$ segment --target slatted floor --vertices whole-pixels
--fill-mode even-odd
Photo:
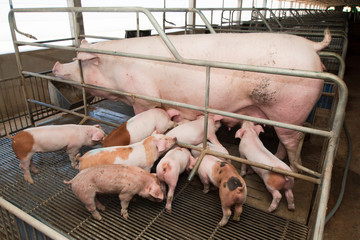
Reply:
[[[65,151],[50,153],[38,153],[34,155],[33,160],[41,172],[37,174],[32,174],[35,184],[31,185],[25,182],[19,164],[11,148],[11,140],[5,137],[0,140],[0,195],[21,209],[68,237],[74,239],[232,239],[306,239],[308,232],[306,221],[309,211],[311,199],[303,197],[312,195],[312,188],[303,188],[303,183],[297,181],[294,189],[295,201],[297,208],[295,212],[289,212],[283,199],[277,212],[271,213],[266,212],[271,200],[270,195],[256,175],[245,178],[249,190],[247,201],[239,223],[232,220],[224,227],[220,228],[216,226],[222,217],[222,211],[218,191],[214,190],[205,195],[202,191],[202,186],[198,179],[188,182],[186,173],[181,177],[177,187],[173,204],[173,212],[169,215],[165,210],[165,203],[156,203],[137,197],[135,202],[131,202],[129,208],[129,220],[124,220],[120,214],[120,202],[116,195],[102,195],[99,200],[108,208],[100,214],[104,217],[102,221],[94,220],[84,206],[73,194],[69,185],[63,183],[63,180],[69,180],[77,174],[77,170],[72,169],[69,160]],[[82,154],[91,149],[87,147],[80,150]],[[235,151],[234,144],[230,151]],[[307,207],[300,207],[304,202]],[[225,143],[226,147],[230,144]]]

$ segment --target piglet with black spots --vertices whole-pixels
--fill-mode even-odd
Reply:
[[[96,197],[96,193],[105,194],[119,194],[119,198],[121,202],[121,215],[127,220],[129,216],[128,211],[128,207],[131,200],[136,194],[144,198],[159,202],[163,201],[164,196],[161,188],[160,183],[155,174],[151,174],[136,166],[112,165],[104,165],[86,169],[78,173],[70,182],[64,181],[64,183],[71,184],[73,192],[78,199],[85,204],[86,208],[96,220],[103,220],[97,209],[101,210],[105,210],[105,207],[100,203]]]
[[[25,129],[12,137],[8,135],[8,137],[12,139],[12,147],[16,156],[20,161],[20,166],[24,172],[24,178],[28,183],[35,184],[30,174],[30,170],[35,173],[38,173],[39,171],[32,162],[32,156],[37,152],[51,152],[66,149],[72,164],[72,167],[76,168],[76,155],[82,146],[93,146],[100,143],[106,135],[99,125],[92,125],[94,126],[84,125],[66,124],[64,125],[44,126]]]
[[[235,205],[234,209],[234,213],[233,220],[240,221],[240,216],[243,210],[243,205],[245,202],[247,195],[247,191],[246,184],[242,177],[238,173],[234,166],[229,163],[211,155],[205,155],[200,165],[197,173],[201,181],[204,185],[203,193],[208,193],[210,188],[211,183],[215,186],[219,188],[219,194],[222,206],[223,216],[221,220],[218,224],[220,226],[226,225],[231,215],[231,207]],[[197,157],[196,159],[190,161],[197,161]],[[191,163],[192,167],[195,163]]]
[[[274,155],[268,150],[265,147],[258,136],[260,132],[263,132],[263,128],[259,125],[256,125],[252,122],[244,121],[240,129],[236,133],[235,137],[241,139],[239,147],[240,156],[256,163],[260,163],[279,168],[284,170],[291,171],[290,167]],[[255,167],[251,167],[263,180],[267,189],[272,195],[273,199],[271,204],[268,209],[269,213],[276,210],[282,197],[280,191],[284,188],[289,210],[295,210],[294,198],[292,190],[294,183],[294,178],[289,176],[283,175],[264,169]],[[246,164],[242,164],[241,173],[243,177],[246,173]]]

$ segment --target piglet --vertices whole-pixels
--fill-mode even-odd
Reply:
[[[219,145],[212,144],[211,142],[207,142],[207,146],[210,150],[219,152],[225,154],[229,154],[228,150],[223,146],[221,144]],[[195,158],[200,156],[200,151],[198,151],[194,149],[192,149],[191,152],[192,156],[196,157]],[[203,143],[201,143],[196,146],[198,147],[203,147]],[[229,160],[224,159],[219,157],[220,159],[228,161],[230,163],[232,162]]]
[[[37,152],[51,152],[66,149],[72,164],[72,167],[76,168],[76,155],[82,146],[92,146],[100,143],[100,142],[106,135],[99,125],[95,125],[91,126],[87,125],[82,125],[68,124],[66,125],[60,125],[36,127],[23,130],[12,137],[13,136],[8,135],[9,138],[12,138],[12,147],[16,156],[20,161],[20,166],[24,172],[24,178],[28,183],[35,184],[31,176],[29,169],[34,173],[38,173],[39,171],[32,162],[32,156]]]
[[[290,167],[271,153],[270,151],[265,148],[258,136],[260,132],[263,132],[263,128],[259,125],[256,125],[252,122],[244,121],[240,129],[236,133],[235,137],[241,139],[239,147],[240,157],[245,158],[250,161],[265,164],[274,167],[280,168],[284,170],[291,171]],[[267,189],[272,195],[273,199],[268,211],[272,212],[277,209],[282,196],[280,192],[281,189],[285,189],[285,194],[287,201],[289,210],[295,210],[294,198],[292,190],[294,183],[294,178],[289,176],[282,175],[262,168],[252,167],[253,170],[262,178]],[[243,177],[246,173],[246,164],[242,164],[241,173]]]
[[[246,184],[242,177],[238,173],[234,166],[229,163],[211,155],[205,155],[200,165],[197,173],[200,179],[204,186],[203,193],[208,193],[210,188],[210,183],[219,188],[219,194],[222,206],[223,216],[221,220],[218,224],[220,226],[226,225],[231,215],[231,207],[235,205],[234,209],[234,213],[233,220],[240,221],[240,216],[243,210],[243,204],[245,203],[247,195],[247,191]],[[194,166],[198,158],[191,159],[190,165]],[[194,161],[195,163],[191,162]]]
[[[180,112],[174,109],[170,109],[166,111],[160,108],[154,108],[136,115],[127,121],[114,130],[107,136],[105,138],[102,143],[103,147],[118,146],[123,146],[132,144],[143,140],[150,135],[155,131],[159,133],[163,133],[167,130],[173,128],[177,124],[171,120],[172,117],[180,114]]]
[[[101,210],[105,210],[105,207],[100,203],[96,197],[96,193],[105,194],[119,194],[119,198],[121,202],[121,214],[126,220],[129,217],[127,209],[130,202],[134,195],[138,194],[140,196],[155,201],[161,202],[164,197],[159,181],[155,174],[151,174],[136,166],[112,165],[101,165],[103,166],[92,167],[78,173],[70,182],[64,181],[64,183],[71,184],[72,190],[76,197],[85,204],[86,208],[97,221],[103,219],[97,209]]]
[[[185,148],[177,147],[165,153],[167,154],[159,161],[156,169],[156,173],[159,180],[167,184],[169,188],[167,198],[166,208],[167,212],[171,213],[171,209],[173,198],[179,175],[185,171],[185,169],[188,169],[189,161],[192,157],[189,150]]]
[[[204,133],[204,116],[201,116],[196,119],[197,120],[186,122],[174,128],[165,134],[170,137],[176,137],[179,142],[195,145],[199,144],[203,141]],[[221,125],[220,121],[223,117],[219,115],[213,115],[215,116],[210,115],[208,118],[207,139],[214,144],[221,145],[217,138],[215,133]]]
[[[176,138],[166,136],[162,134],[157,134],[155,131],[152,135],[144,139],[143,141],[126,146],[117,146],[101,148],[96,149],[86,152],[82,157],[76,156],[79,161],[79,169],[80,171],[90,167],[98,166],[108,164],[121,164],[131,166],[137,166],[149,172],[154,163],[160,156],[162,154],[169,150],[176,142]]]

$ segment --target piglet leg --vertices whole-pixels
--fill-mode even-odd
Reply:
[[[105,206],[101,204],[99,200],[95,197],[95,202],[96,208],[102,211],[104,211],[105,210]]]
[[[277,209],[280,201],[282,197],[280,192],[277,190],[271,190],[273,191],[269,191],[272,193],[273,199],[271,204],[268,209],[269,212],[272,212]]]
[[[121,214],[124,218],[125,219],[127,220],[129,217],[127,209],[131,200],[133,196],[134,195],[120,193],[119,196],[119,198],[121,202]]]
[[[167,197],[166,207],[165,207],[167,212],[170,213],[172,212],[172,204],[175,188],[174,186],[169,186],[169,189]]]
[[[24,175],[25,182],[26,181],[30,183],[30,184],[34,184],[34,182],[31,176],[30,170],[35,170],[35,173],[38,173],[39,171],[35,166],[31,160],[31,158],[33,154],[28,154],[25,158],[21,159],[20,160],[20,168],[23,169]]]
[[[242,203],[238,203],[235,205],[234,212],[233,220],[238,221],[240,221],[240,216],[243,210],[243,205]]]
[[[231,215],[231,211],[230,207],[228,207],[222,206],[223,216],[221,220],[218,224],[219,226],[223,226],[226,225]]]
[[[285,189],[285,194],[287,201],[288,205],[288,209],[292,211],[296,210],[295,209],[295,206],[293,193],[291,189],[287,189],[286,191]]]

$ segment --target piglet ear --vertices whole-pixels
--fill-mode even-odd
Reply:
[[[103,140],[105,136],[105,134],[100,132],[95,132],[97,133],[93,134],[92,139],[92,141],[96,141],[97,142]]]
[[[240,140],[243,136],[245,132],[245,129],[241,128],[238,130],[237,131],[235,135],[235,138],[240,138]]]
[[[96,125],[92,125],[97,128],[102,129],[102,127],[98,124],[94,124]]]
[[[154,198],[157,200],[163,200],[164,198],[163,192],[162,191],[160,186],[160,192],[156,187],[150,186],[149,187],[149,194]]]
[[[264,132],[264,131],[261,125],[256,125],[255,124],[254,129],[256,132],[258,136],[260,133],[260,132]]]
[[[180,115],[180,111],[179,111],[175,109],[171,108],[167,110],[166,111],[170,118],[171,119],[175,116],[179,116]]]
[[[161,139],[159,140],[158,140],[156,145],[159,152],[162,152],[166,150],[167,148],[167,141],[162,139]]]
[[[214,121],[215,122],[219,121],[223,119],[223,116],[221,115],[215,115],[212,117]]]

